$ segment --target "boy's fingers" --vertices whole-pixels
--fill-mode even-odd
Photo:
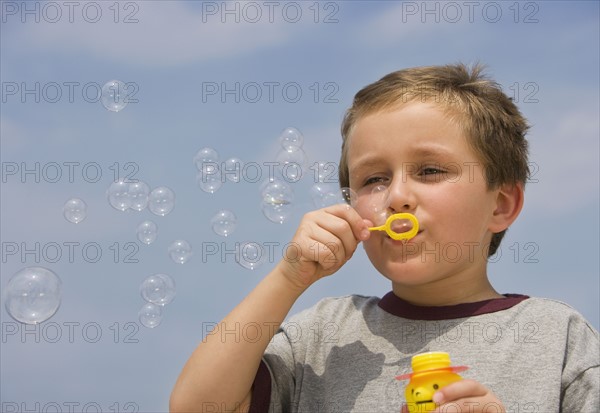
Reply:
[[[350,205],[339,204],[324,209],[324,211],[330,214],[343,219],[349,224],[353,235],[356,240],[366,240],[370,236],[370,232],[368,229],[368,221],[362,219],[362,218]]]
[[[318,223],[321,230],[329,234],[328,241],[333,244],[339,244],[339,248],[334,252],[338,258],[347,259],[351,257],[358,244],[359,241],[354,237],[352,229],[349,223],[341,218],[335,217],[332,219]],[[315,235],[317,232],[315,229]]]
[[[346,247],[341,240],[326,228],[319,226],[314,228],[311,236],[312,240],[308,247],[308,251],[302,253],[302,255],[315,261],[319,262],[324,269],[329,269],[342,264],[348,259]]]
[[[442,404],[464,398],[485,396],[488,391],[482,384],[476,381],[468,379],[464,379],[457,382],[455,382],[444,387],[438,391],[433,396],[433,401],[438,404]]]

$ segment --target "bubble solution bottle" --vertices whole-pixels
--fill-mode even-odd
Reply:
[[[458,373],[468,369],[466,366],[451,366],[450,358],[448,353],[440,352],[428,352],[413,356],[411,363],[413,372],[395,377],[399,380],[410,380],[405,390],[405,397],[407,406],[410,413],[422,413],[434,411],[437,406],[433,401],[433,396],[436,391],[447,385],[462,379]]]

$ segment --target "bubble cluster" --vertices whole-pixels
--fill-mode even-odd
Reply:
[[[175,194],[170,188],[163,186],[156,188],[150,192],[148,202],[148,208],[154,215],[164,216],[170,213],[173,209],[175,205]]]
[[[60,306],[61,298],[61,280],[56,274],[47,268],[39,267],[26,267],[12,276],[4,290],[5,298],[5,307],[9,315],[16,320],[22,323],[29,324],[37,324],[45,321],[54,315]]]
[[[157,225],[152,221],[146,220],[139,224],[136,232],[138,240],[147,245],[151,244],[155,241],[157,237],[158,229]]]
[[[234,213],[228,210],[220,210],[211,220],[211,225],[212,229],[217,235],[226,236],[230,235],[235,229],[237,225],[237,219]]]
[[[148,328],[155,328],[162,322],[163,309],[166,305],[171,303],[175,297],[176,293],[175,281],[168,274],[154,274],[145,278],[140,285],[140,294],[146,302],[137,314],[141,324]]]
[[[247,269],[253,270],[261,266],[266,260],[266,255],[263,247],[259,243],[253,242],[244,242],[237,245],[236,258],[239,265]]]
[[[218,162],[219,162],[219,156],[216,150],[206,147],[199,150],[194,157],[193,161],[197,169],[196,181],[200,189],[208,193],[215,193],[222,185],[222,177]]]
[[[87,207],[86,203],[82,200],[78,198],[72,198],[67,201],[63,207],[63,215],[67,221],[72,223],[77,224],[84,220],[87,215]]]
[[[117,181],[112,182],[106,193],[109,204],[114,208],[120,211],[124,212],[131,209],[138,212],[144,210],[148,206],[150,190],[148,185],[144,181],[128,182],[122,179]]]
[[[171,259],[176,263],[183,264],[187,262],[191,258],[192,254],[192,247],[187,241],[183,240],[175,240],[168,248],[168,253]]]

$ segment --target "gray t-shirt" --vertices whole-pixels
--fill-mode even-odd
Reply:
[[[510,294],[500,299],[442,307],[420,307],[409,304],[390,292],[384,298],[357,296],[324,299],[311,308],[292,317],[279,329],[266,350],[254,383],[250,412],[399,412],[404,402],[404,388],[408,382],[396,380],[396,376],[410,372],[412,355],[430,351],[449,352],[453,365],[467,365],[469,369],[461,373],[461,377],[475,379],[490,389],[502,402],[507,412],[600,412],[600,356],[598,332],[578,313],[568,305],[553,300]],[[497,406],[482,406],[488,412],[500,411]]]

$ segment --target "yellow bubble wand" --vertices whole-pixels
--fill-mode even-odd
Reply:
[[[367,228],[371,231],[385,231],[392,239],[397,240],[408,240],[414,237],[418,232],[419,228],[419,224],[417,218],[413,214],[407,213],[397,213],[389,216],[384,224],[380,226],[373,227]],[[410,221],[412,225],[411,229],[407,231],[403,232],[396,232],[392,227],[392,223],[399,220],[400,221]]]

